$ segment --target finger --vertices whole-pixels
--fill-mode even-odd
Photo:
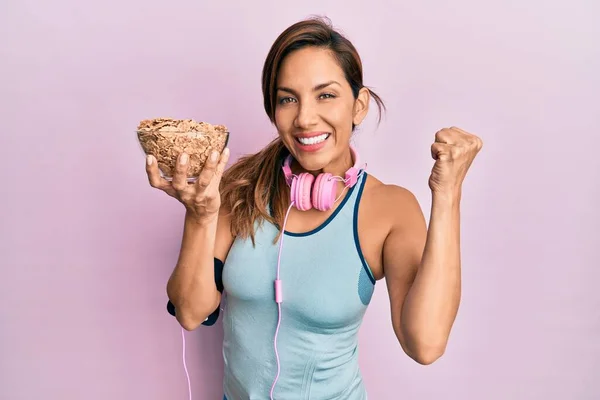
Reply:
[[[452,129],[459,133],[463,135],[463,136],[466,140],[466,142],[472,144],[477,150],[477,151],[481,150],[481,149],[483,145],[483,141],[478,136],[468,132],[464,130],[457,127],[453,127],[450,129]]]
[[[225,148],[221,154],[218,164],[216,166],[214,175],[208,185],[208,189],[211,190],[214,188],[217,190],[219,190],[221,180],[226,167],[227,163],[229,159],[230,152],[228,148]]]
[[[450,144],[454,143],[453,138],[452,130],[448,128],[446,128],[439,130],[435,135],[435,142],[441,143],[445,143]]]
[[[229,160],[230,152],[229,148],[225,148],[222,153],[219,161],[216,167],[216,173],[215,171],[216,178],[220,181],[221,178],[223,174],[228,161]]]
[[[220,154],[216,151],[212,151],[206,161],[198,177],[196,185],[199,191],[202,191],[206,189],[215,175],[216,171],[217,161]]]
[[[179,192],[182,192],[186,190],[188,186],[187,179],[187,173],[189,166],[189,155],[183,151],[178,157],[175,167],[174,172],[172,179],[172,184],[173,188]]]
[[[460,134],[465,138],[470,141],[472,141],[477,142],[481,140],[475,135],[457,127],[451,127],[452,130]]]
[[[454,126],[450,128],[450,129],[458,132],[466,136],[470,136],[469,137],[473,136],[472,134],[464,130]]]
[[[157,164],[156,158],[152,155],[148,155],[146,159],[146,170],[148,177],[149,182],[151,186],[158,189],[165,190],[168,182],[161,177]]]
[[[434,160],[447,160],[450,156],[451,151],[450,150],[451,145],[444,143],[443,143],[436,142],[432,144],[431,149],[431,155]]]
[[[454,135],[454,144],[458,143],[471,144],[476,145],[477,141],[478,138],[474,135],[457,127],[451,127],[450,129],[453,131]]]

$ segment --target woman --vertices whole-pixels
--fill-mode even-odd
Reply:
[[[352,44],[321,19],[306,19],[286,29],[273,44],[265,62],[262,79],[265,109],[279,136],[258,153],[241,159],[225,172],[230,150],[212,156],[195,184],[185,183],[187,155],[182,154],[172,183],[161,179],[154,159],[150,157],[146,168],[151,185],[180,200],[186,208],[184,231],[179,259],[166,288],[181,327],[191,331],[201,324],[211,325],[218,316],[223,288],[227,294],[227,305],[223,308],[225,378],[224,391],[228,400],[276,398],[281,399],[363,399],[367,397],[358,364],[357,333],[377,281],[385,277],[390,299],[392,327],[405,353],[420,364],[430,364],[443,355],[459,304],[461,287],[459,233],[459,209],[462,182],[470,165],[483,144],[480,139],[455,127],[438,131],[431,149],[435,163],[429,181],[433,197],[429,231],[416,197],[407,189],[382,183],[364,170],[364,165],[350,143],[354,128],[365,119],[372,98],[382,111],[382,99],[363,85],[361,60]]]

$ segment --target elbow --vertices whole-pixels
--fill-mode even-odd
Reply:
[[[201,307],[196,307],[192,308],[181,305],[179,306],[175,305],[175,317],[178,322],[182,328],[188,331],[192,331],[198,328],[203,322],[207,321],[209,316],[214,312],[217,307],[219,307],[218,302],[215,306]]]
[[[217,291],[217,296],[192,301],[173,294],[168,287],[167,292],[169,300],[173,305],[174,316],[183,329],[190,331],[197,329],[202,323],[206,321],[211,314],[219,307],[220,301],[220,295]]]
[[[201,321],[199,319],[189,318],[190,317],[177,316],[176,318],[179,323],[184,330],[188,331],[192,331],[196,329],[201,325]]]
[[[201,324],[207,320],[210,313],[197,313],[197,314],[189,312],[180,312],[182,311],[176,313],[176,319],[184,330],[188,331],[192,331],[198,328]]]
[[[416,351],[408,355],[414,360],[414,361],[421,365],[427,366],[432,364],[443,356],[445,349],[443,348],[433,348],[429,349],[425,349]]]
[[[400,341],[401,346],[406,354],[413,360],[419,364],[424,366],[433,364],[444,355],[446,348],[447,341],[440,341],[436,343],[426,343],[421,340],[408,340],[406,341]]]
[[[198,328],[203,322],[207,321],[209,317],[219,306],[218,304],[211,308],[205,308],[193,310],[189,310],[183,309],[176,313],[176,318],[182,328],[188,331],[192,331]]]

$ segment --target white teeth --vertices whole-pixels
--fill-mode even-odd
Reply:
[[[300,143],[304,145],[312,145],[320,143],[324,141],[328,138],[329,134],[321,134],[323,135],[316,136],[309,138],[297,138]]]

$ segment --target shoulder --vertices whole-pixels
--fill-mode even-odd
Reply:
[[[401,287],[405,288],[413,278],[416,270],[420,263],[427,236],[427,227],[423,212],[415,194],[407,188],[392,184],[384,184],[373,177],[370,190],[365,190],[366,198],[373,213],[377,214],[378,220],[385,225],[385,232],[383,232],[381,247],[382,273],[379,275],[389,278],[388,283],[390,289],[397,290]]]
[[[416,197],[409,189],[398,185],[384,183],[372,175],[368,175],[365,184],[360,204],[359,219],[359,232],[361,243],[365,244],[365,255],[375,275],[379,279],[394,273],[402,274],[400,281],[405,281],[404,275],[413,270],[406,265],[417,265],[427,233],[427,229],[424,217]]]
[[[402,186],[384,183],[372,175],[368,175],[363,195],[365,202],[370,203],[373,209],[378,210],[388,218],[392,226],[404,225],[419,222],[423,216],[422,210],[417,198],[413,192]]]

